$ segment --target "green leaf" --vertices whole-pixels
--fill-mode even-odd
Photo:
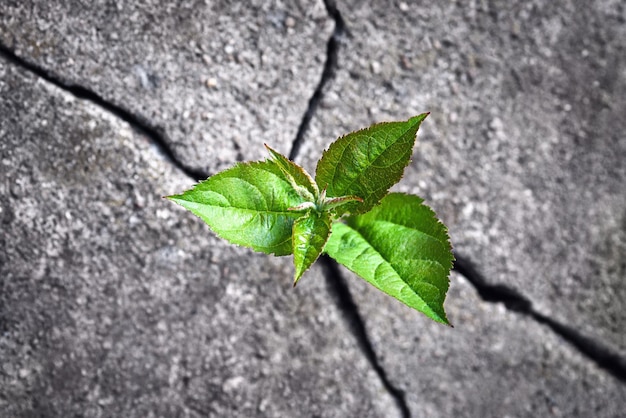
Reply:
[[[303,168],[276,151],[266,144],[264,144],[275,162],[283,172],[287,180],[291,183],[293,188],[300,193],[302,197],[309,201],[313,202],[316,201],[319,195],[319,191],[317,185],[308,173]]]
[[[393,185],[399,181],[411,157],[417,131],[421,123],[429,114],[425,113],[402,122],[378,123],[366,129],[347,134],[335,141],[323,155],[316,168],[316,181],[320,189],[327,188],[328,197],[357,196],[362,198],[364,202],[354,202],[338,208],[338,215],[345,213],[362,213],[368,211],[382,199]]]
[[[306,215],[296,220],[293,226],[293,249],[295,269],[294,287],[302,275],[317,259],[321,253],[330,234],[331,227],[330,212],[318,212],[314,210],[310,210]]]
[[[433,211],[417,196],[393,193],[383,198],[380,204],[371,211],[363,215],[350,216],[346,220],[347,224],[335,223],[325,248],[329,255],[379,289],[438,322],[449,324],[444,311],[443,304],[449,284],[448,276],[452,267],[453,257],[447,231],[444,225],[437,220]]]
[[[271,160],[262,162],[240,163],[209,178],[181,194],[168,197],[204,220],[217,235],[235,244],[245,246],[268,254],[285,255],[292,253],[291,235],[293,222],[304,214],[287,209],[302,204],[302,199],[293,188],[279,167]]]

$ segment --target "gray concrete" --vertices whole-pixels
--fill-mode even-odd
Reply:
[[[473,261],[489,282],[509,285],[530,298],[536,308],[626,357],[626,296],[626,136],[626,27],[623,7],[616,2],[591,2],[582,14],[572,2],[443,3],[417,7],[401,2],[392,7],[373,2],[353,1],[339,5],[350,34],[344,40],[337,73],[313,121],[299,160],[312,171],[320,150],[339,135],[377,121],[404,119],[425,111],[432,112],[419,134],[414,159],[397,189],[424,196],[450,228],[454,249]],[[413,315],[397,302],[379,297],[375,291],[355,279],[349,281],[382,364],[395,385],[407,389],[407,401],[416,416],[620,416],[626,408],[623,383],[609,377],[547,329],[522,316],[502,313],[503,307],[471,306],[478,302],[454,279],[447,304],[455,330],[445,330]]]
[[[303,279],[300,287],[292,291],[290,258],[276,259],[231,246],[211,235],[201,221],[160,197],[190,186],[191,181],[158,157],[148,141],[115,118],[0,60],[0,138],[1,254],[0,333],[0,417],[42,416],[49,417],[87,416],[92,417],[311,416],[381,416],[395,406],[364,357],[325,290],[324,280],[316,270]]]
[[[417,8],[400,2],[398,7],[373,6],[355,0],[341,7],[350,35],[345,39],[337,76],[312,123],[301,161],[311,169],[320,149],[341,134],[383,120],[404,119],[427,110],[432,112],[420,131],[414,157],[398,189],[424,196],[450,228],[454,248],[474,261],[490,282],[510,285],[529,297],[540,311],[573,326],[626,356],[626,264],[626,163],[626,29],[623,6],[609,1],[588,3],[582,15],[571,1],[545,6],[544,2],[443,4]]]
[[[0,28],[0,41],[25,59],[48,69],[68,84],[84,86],[111,102],[130,111],[164,133],[173,150],[187,166],[211,172],[224,168],[237,158],[260,158],[266,151],[257,145],[265,141],[281,152],[288,152],[309,98],[319,80],[325,55],[325,42],[333,27],[320,0],[276,1],[271,2],[260,0],[249,2],[187,0],[178,2],[142,1],[97,3],[69,1],[3,1]]]
[[[160,156],[151,141],[93,103],[85,103],[0,57],[0,416],[397,416],[398,408],[363,354],[328,292],[320,269],[313,268],[292,291],[290,258],[278,259],[231,246],[215,238],[200,221],[159,197],[186,188],[193,182]],[[626,264],[626,137],[626,13],[620,1],[602,0],[578,6],[573,2],[369,2],[352,0],[338,4],[350,32],[341,42],[336,76],[326,89],[297,159],[312,171],[322,148],[343,133],[383,120],[397,120],[431,110],[420,132],[413,160],[399,189],[424,196],[450,228],[455,249],[471,259],[489,282],[510,285],[532,300],[536,308],[626,357]],[[235,2],[131,3],[98,7],[71,2],[15,1],[4,4],[0,19],[0,43],[65,84],[82,86],[160,130],[179,161],[187,167],[213,172],[238,160],[264,157],[263,141],[286,153],[319,78],[332,25],[321,2],[257,2],[246,8]],[[498,304],[484,303],[465,279],[453,273],[446,307],[455,329],[436,324],[345,272],[380,365],[393,385],[406,391],[406,402],[414,417],[553,416],[576,417],[617,417],[626,408],[626,386],[549,329]]]
[[[623,413],[626,396],[626,385],[600,369],[549,330],[526,317],[509,312],[500,304],[483,303],[469,283],[456,273],[452,275],[446,310],[454,328],[443,327],[381,293],[357,277],[346,272],[355,300],[364,316],[373,346],[392,383],[406,391],[406,400],[415,417],[620,417]]]

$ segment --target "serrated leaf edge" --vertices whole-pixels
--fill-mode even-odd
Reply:
[[[315,180],[317,184],[317,178],[319,167],[322,162],[333,146],[351,135],[364,132],[383,125],[395,124],[399,121],[387,121],[373,124],[368,127],[350,132],[341,136],[330,144],[327,148],[323,150],[322,155],[316,166],[316,171]],[[430,112],[424,112],[399,123],[407,123],[414,119],[416,120],[399,138],[406,134],[416,124],[418,124],[416,135],[422,123],[430,114]],[[406,167],[410,164],[412,160],[411,158],[415,144],[416,136],[413,139],[413,145],[411,148],[411,155],[402,169],[399,177],[395,180],[394,185],[398,183],[403,178]],[[367,210],[358,209],[350,214],[358,214],[367,213],[371,208]],[[333,173],[331,177],[334,181],[337,171],[338,166],[333,166]],[[384,198],[389,192],[390,187],[385,192],[374,206]],[[325,184],[322,188],[326,189],[329,184]],[[344,151],[348,147],[349,143],[344,147]],[[356,179],[355,179],[349,184],[353,184]],[[323,186],[318,184],[318,188]]]
[[[432,307],[414,290],[410,287],[393,266],[391,262],[384,257],[378,250],[368,242],[359,231],[344,223],[342,224],[357,234],[363,241],[367,242],[372,250],[393,270],[403,283],[403,287],[407,288],[429,308],[435,318],[409,305],[396,296],[387,292],[375,285],[348,266],[333,257],[324,250],[324,252],[330,256],[338,263],[345,267],[367,283],[387,295],[392,297],[410,308],[418,311],[439,323],[453,327],[449,321],[445,312],[443,312],[444,316],[442,317],[434,311]],[[444,299],[447,294],[447,290],[444,294]],[[425,283],[431,286],[436,287],[429,283]]]
[[[291,240],[291,235],[284,240],[270,247],[262,246],[253,246],[234,241],[229,238],[224,237],[221,233],[217,231],[201,217],[186,207],[182,202],[197,203],[183,198],[186,193],[194,191],[198,187],[212,178],[241,166],[245,166],[249,167],[260,166],[259,169],[266,171],[273,175],[277,176],[277,174],[265,169],[264,164],[271,164],[279,169],[280,173],[285,174],[278,164],[271,160],[266,160],[259,161],[238,162],[232,166],[212,175],[204,180],[196,182],[193,186],[179,194],[164,196],[168,200],[172,201],[180,206],[202,221],[216,236],[233,245],[244,248],[251,249],[256,252],[278,256],[285,256],[291,253],[279,254],[272,248],[279,248],[283,245]],[[243,208],[235,208],[242,211],[259,212],[274,214],[279,214],[283,215],[287,218],[293,219],[292,223],[303,215],[299,212],[291,211],[287,208],[285,211],[258,211],[253,209]],[[241,181],[249,182],[248,180],[237,177]],[[282,180],[288,183],[288,179],[282,177]]]
[[[320,255],[324,253],[324,248],[331,234],[333,222],[329,213],[328,216],[328,228],[329,226],[328,232],[326,235],[322,249],[319,253],[316,258],[308,267],[303,270],[298,274],[297,266],[295,266],[293,287],[295,287],[298,282],[302,277],[306,271],[308,271],[317,260]],[[292,227],[292,231],[295,231],[296,224],[296,223],[304,218],[304,215],[294,221]],[[295,243],[294,239],[295,232],[292,232],[292,247],[295,247]],[[295,257],[295,248],[292,251]]]

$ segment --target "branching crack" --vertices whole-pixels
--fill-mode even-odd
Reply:
[[[388,378],[386,372],[379,362],[375,351],[367,333],[365,324],[354,301],[336,262],[324,254],[318,261],[323,268],[328,290],[342,313],[362,352],[379,377],[384,387],[397,404],[403,418],[411,417],[411,413],[406,402],[404,391],[394,386]],[[305,135],[309,128],[310,123],[320,104],[326,87],[334,79],[338,64],[338,54],[341,38],[346,31],[345,23],[333,0],[324,0],[325,6],[330,17],[334,20],[335,26],[332,34],[327,43],[326,59],[321,78],[309,102],[292,145],[289,157],[292,161],[297,157]]]
[[[153,126],[149,121],[143,117],[134,114],[120,106],[110,102],[97,93],[83,86],[69,83],[49,71],[16,55],[11,49],[0,43],[0,55],[10,62],[30,72],[40,78],[71,94],[76,98],[88,101],[114,115],[128,124],[138,133],[146,136],[157,149],[160,154],[170,163],[179,169],[188,176],[197,181],[203,180],[207,178],[209,174],[202,171],[188,166],[181,162],[166,140],[166,135],[161,128]]]
[[[457,253],[454,269],[471,283],[484,301],[492,303],[503,303],[507,309],[523,314],[546,326],[597,365],[621,381],[626,383],[626,359],[613,352],[609,348],[579,332],[575,329],[550,318],[535,310],[531,301],[516,290],[505,285],[488,283],[468,259]],[[205,180],[210,174],[188,166],[181,161],[168,142],[162,128],[153,125],[145,118],[106,100],[99,94],[83,86],[69,83],[51,72],[18,56],[8,47],[0,43],[0,56],[7,60],[80,99],[86,100],[107,111],[129,124],[134,130],[148,138],[166,160],[195,181]],[[406,402],[404,391],[396,387],[389,381],[386,372],[380,364],[368,335],[364,321],[360,314],[336,262],[325,255],[319,261],[324,270],[328,289],[343,314],[363,353],[380,378],[383,385],[396,402],[403,417],[410,417],[411,413]],[[321,78],[309,102],[300,124],[289,155],[292,160],[297,156],[311,121],[318,108],[327,85],[334,79],[338,64],[338,53],[341,39],[346,31],[346,25],[333,0],[324,0],[328,14],[334,20],[335,28],[327,43],[326,58]]]
[[[622,357],[597,341],[585,336],[572,327],[561,323],[535,310],[530,300],[513,288],[499,284],[489,284],[469,259],[456,253],[454,270],[465,277],[473,286],[484,301],[492,303],[503,303],[507,309],[523,314],[548,327],[555,333],[568,342],[581,353],[597,365],[621,381],[626,383],[626,359]]]

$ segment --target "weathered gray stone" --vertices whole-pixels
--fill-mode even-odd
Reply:
[[[0,416],[389,416],[397,412],[324,293],[322,277],[314,268],[292,292],[290,260],[257,255],[215,239],[198,220],[159,198],[188,186],[191,182],[155,155],[149,143],[115,118],[0,61],[0,400]],[[574,2],[531,2],[339,2],[350,32],[340,51],[337,77],[325,95],[299,158],[310,168],[324,146],[339,135],[377,121],[403,119],[426,110],[432,112],[421,130],[414,160],[399,189],[423,195],[450,227],[455,248],[472,259],[490,282],[509,284],[533,299],[537,308],[624,354],[626,221],[625,164],[626,93],[624,8],[618,0],[586,3],[584,11]],[[240,158],[258,159],[264,141],[286,153],[319,74],[330,23],[320,2],[281,3],[179,2],[177,8],[162,2],[111,2],[104,9],[77,3],[4,1],[0,15],[0,42],[68,84],[79,84],[161,128],[176,154],[187,166],[215,171]],[[455,329],[437,325],[356,279],[349,280],[378,357],[392,384],[404,389],[414,416],[617,416],[626,408],[624,387],[545,328],[498,305],[482,303],[463,279],[453,274],[447,308]]]
[[[213,236],[199,220],[160,197],[189,187],[192,182],[159,157],[147,139],[135,133],[125,123],[0,59],[0,359],[0,416],[90,417],[319,416],[385,416],[396,409],[325,291],[324,279],[313,269],[293,291],[291,259],[270,257],[231,246]]]
[[[3,1],[0,17],[0,41],[22,58],[43,68],[66,83],[88,88],[107,100],[146,120],[148,124],[163,131],[174,152],[189,167],[212,172],[225,167],[237,158],[258,159],[265,156],[263,141],[283,152],[288,151],[310,97],[321,75],[326,44],[332,25],[321,0],[271,1],[256,0],[251,2],[189,0],[174,2],[155,0],[125,2],[119,1],[96,4],[71,1],[10,1]]]
[[[546,328],[528,318],[508,311],[500,304],[489,304],[482,301],[465,279],[453,272],[446,310],[455,328],[449,328],[430,320],[375,289],[362,280],[346,271],[353,295],[365,320],[372,344],[391,382],[405,391],[407,403],[415,418],[460,417],[620,417],[626,406],[626,385],[597,367]]]
[[[482,417],[486,416],[519,417],[553,416],[558,417],[619,417],[626,405],[626,386],[594,365],[548,330],[526,317],[512,313],[499,304],[488,304],[480,300],[473,288],[461,276],[452,273],[452,285],[446,307],[449,317],[455,328],[445,327],[430,320],[383,294],[349,272],[345,272],[355,299],[365,319],[373,346],[392,383],[405,390],[407,402],[415,417]]]
[[[532,299],[537,310],[571,326],[626,356],[626,280],[626,163],[626,28],[623,4],[615,1],[586,2],[583,14],[575,2],[445,2],[422,4],[401,1],[393,6],[375,2],[350,1],[339,4],[349,32],[340,51],[337,77],[329,88],[314,119],[300,159],[311,170],[323,147],[340,135],[382,120],[402,120],[425,111],[432,112],[420,131],[414,159],[398,189],[424,196],[450,228],[454,249],[474,261],[489,282],[509,285]]]

